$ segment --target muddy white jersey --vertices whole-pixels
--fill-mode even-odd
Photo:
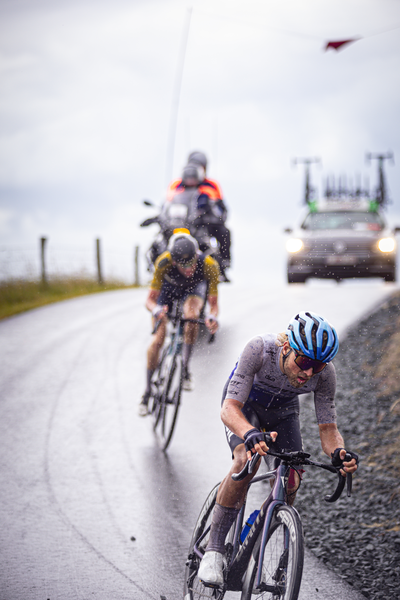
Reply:
[[[307,383],[299,389],[291,385],[286,375],[282,373],[279,364],[282,347],[277,345],[277,334],[266,334],[253,338],[248,342],[238,360],[231,374],[225,398],[231,398],[244,403],[250,400],[265,408],[284,408],[287,403],[297,396],[313,392],[317,420],[319,424],[336,422],[336,412],[334,399],[336,388],[336,374],[334,365],[330,363],[319,373],[314,375]]]

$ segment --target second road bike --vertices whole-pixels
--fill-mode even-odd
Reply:
[[[153,375],[151,383],[151,392],[147,411],[153,416],[153,428],[161,448],[164,452],[168,448],[174,432],[181,400],[183,376],[182,349],[185,323],[189,322],[204,325],[204,319],[187,319],[183,317],[182,301],[174,301],[172,312],[168,316],[166,340],[162,349],[157,367]],[[209,338],[209,343],[215,339],[213,334]]]

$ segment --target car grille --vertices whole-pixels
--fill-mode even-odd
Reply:
[[[374,250],[375,241],[358,239],[356,240],[348,239],[344,241],[335,239],[335,240],[323,239],[325,240],[319,240],[307,241],[305,252],[310,257],[320,257],[329,256],[333,254],[350,254],[353,256],[360,257],[372,254]],[[343,247],[339,247],[341,243]]]

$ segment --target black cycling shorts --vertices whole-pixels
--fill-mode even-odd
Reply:
[[[269,445],[271,450],[280,451],[298,451],[303,449],[300,427],[299,412],[300,412],[298,396],[289,401],[285,400],[284,404],[280,407],[269,408],[265,408],[250,399],[243,405],[242,412],[246,419],[250,422],[252,426],[260,430],[271,431],[276,431],[278,434],[276,441]],[[231,449],[233,456],[233,451],[239,444],[243,444],[245,441],[232,432],[225,425],[225,431],[228,443]],[[225,399],[229,380],[228,380],[224,388],[222,402],[223,403]]]

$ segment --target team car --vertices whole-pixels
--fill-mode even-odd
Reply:
[[[284,231],[292,234],[286,245],[288,254],[287,265],[287,277],[289,283],[304,283],[309,277],[340,279],[359,277],[380,277],[387,281],[396,281],[396,241],[394,236],[400,228],[390,231],[383,216],[376,208],[375,203],[364,201],[354,202],[325,202],[313,210],[309,210],[298,231],[294,232],[289,228]]]
[[[334,183],[327,183],[324,200],[320,201],[315,200],[315,189],[310,185],[309,165],[317,159],[302,160],[306,163],[305,203],[308,209],[298,230],[284,229],[290,236],[286,244],[287,254],[287,275],[288,283],[303,283],[310,277],[335,279],[339,281],[345,278],[372,277],[379,277],[387,281],[396,281],[396,256],[397,252],[395,235],[400,231],[400,227],[389,229],[383,211],[388,199],[383,169],[384,159],[393,159],[392,153],[376,155],[367,155],[368,160],[374,158],[378,159],[378,185],[373,195],[359,187],[355,190],[346,189],[340,181],[338,188]]]

